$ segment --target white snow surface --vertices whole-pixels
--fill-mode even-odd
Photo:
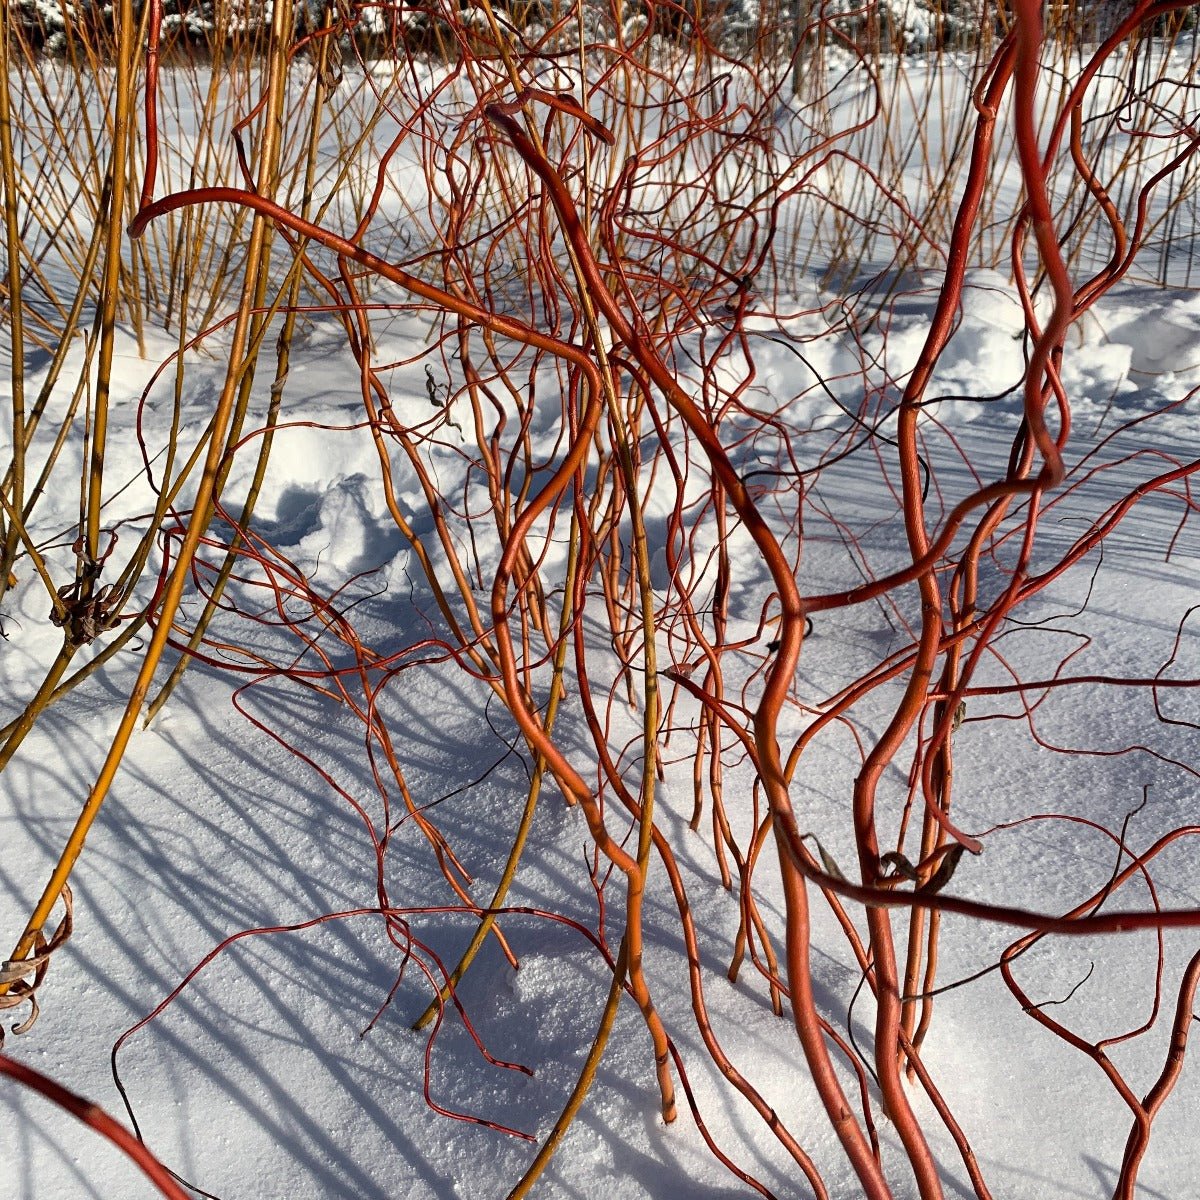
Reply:
[[[414,970],[368,1035],[401,962],[370,915],[239,941],[206,966],[169,1009],[125,1044],[118,1067],[148,1145],[184,1177],[220,1197],[488,1197],[502,1194],[531,1156],[526,1142],[433,1113],[421,1098],[425,1037],[408,1028],[430,991]],[[39,1023],[9,1051],[120,1115],[108,1057],[115,1038],[150,1012],[217,943],[240,931],[372,906],[373,857],[361,823],[342,798],[234,709],[227,676],[195,666],[163,716],[137,736],[74,877],[78,931],[53,963]],[[1028,1021],[993,974],[940,998],[927,1056],[999,1196],[1060,1198],[1107,1194],[1129,1119],[1094,1067]],[[462,999],[493,1055],[532,1067],[531,1077],[486,1065],[450,1013],[432,1052],[431,1093],[441,1105],[544,1134],[564,1101],[607,991],[607,971],[578,932],[532,917],[510,917],[505,927],[522,964],[516,973],[489,947],[462,984]],[[398,645],[415,636],[406,550],[369,483],[376,468],[369,438],[299,428],[281,431],[261,516],[294,560],[328,581],[363,575],[365,629]],[[1152,726],[1153,751],[1071,759],[1032,747],[1022,721],[966,722],[957,759],[959,819],[971,827],[1043,810],[1079,812],[1115,830],[1149,783],[1152,803],[1132,823],[1139,842],[1188,819],[1195,790],[1194,730]],[[461,788],[435,812],[483,896],[501,866],[523,793],[524,769],[507,751],[508,726],[487,729],[484,692],[445,664],[413,669],[387,699],[412,791],[423,804]],[[706,1151],[686,1112],[668,1129],[657,1115],[648,1036],[627,1000],[592,1094],[539,1188],[547,1197],[731,1197],[746,1192]],[[691,802],[686,762],[660,788],[659,820],[677,846],[704,941],[712,1022],[726,1049],[800,1133],[839,1197],[856,1193],[823,1119],[788,1022],[773,1016],[759,988],[722,978],[737,918],[706,837],[686,829]],[[42,885],[104,751],[139,655],[132,651],[48,713],[5,776],[0,891],[5,929],[15,929]],[[1093,586],[1085,616],[1070,624],[1094,639],[1072,673],[1166,662],[1179,614],[1193,601],[1200,542],[1189,525],[1166,562],[1163,543],[1180,515],[1178,503],[1149,504],[1122,529],[1102,565],[1070,573],[1040,605],[1071,614]],[[1196,364],[1163,377],[1152,367],[1179,358],[1162,343],[1195,322],[1195,299],[1144,294],[1104,305],[1064,375],[1076,407],[1080,457],[1114,419],[1160,407],[1200,381]],[[29,1199],[150,1196],[133,1166],[41,1100],[5,1083],[0,1166],[9,1194]],[[659,875],[647,913],[649,978],[688,1067],[703,1116],[721,1146],[782,1196],[806,1194],[771,1138],[706,1065],[690,1015],[672,903]],[[1092,976],[1063,1011],[1095,1036],[1145,1017],[1154,937],[1142,934],[1086,940],[1048,939],[1025,964],[1027,987],[1061,999],[1094,963]],[[996,837],[959,878],[972,894],[1014,894],[1005,876],[1017,868],[1040,908],[1067,908],[1113,869],[1112,844],[1082,828],[1036,827]],[[542,805],[512,901],[595,921],[579,870],[588,840],[582,819],[552,795]],[[242,702],[365,796],[361,727],[320,697],[269,683],[247,693]],[[1012,297],[995,275],[975,278],[946,372],[946,392],[961,395],[977,363],[999,387],[1015,382]],[[1191,1062],[1155,1128],[1141,1195],[1177,1199],[1192,1194],[1200,1078]],[[1123,697],[1114,711],[1099,688],[1056,692],[1042,717],[1057,743],[1111,749],[1136,743],[1146,713]],[[821,696],[852,660],[898,644],[898,636],[864,606],[813,633],[797,686],[805,697]],[[37,589],[26,580],[4,615],[3,690],[15,702],[33,686],[35,665],[55,637]],[[353,365],[322,345],[289,389],[289,418],[325,417],[356,399]],[[978,462],[1003,450],[1017,416],[1014,399],[987,405],[946,400],[939,414]],[[390,849],[395,903],[453,903],[415,834]],[[846,747],[831,746],[804,775],[804,802],[845,835]],[[943,979],[986,967],[1016,934],[998,927],[960,928],[948,919]],[[1166,908],[1200,904],[1186,843],[1155,871]],[[817,977],[832,998],[853,992],[854,973],[831,929],[819,925]],[[419,936],[450,959],[471,925],[465,917],[419,918]],[[1192,401],[1156,424],[1156,448],[1186,454],[1196,412]],[[1151,1079],[1164,1050],[1159,1033],[1138,1042],[1132,1077]],[[928,312],[918,309],[894,328],[889,354],[917,346]],[[140,361],[126,342],[121,376],[133,397],[161,345]],[[1194,934],[1168,935],[1167,1000]],[[968,1195],[951,1145],[937,1143],[951,1195]],[[1197,636],[1188,624],[1172,672],[1194,672]],[[1164,701],[1175,717],[1198,716],[1193,694],[1173,692]],[[830,565],[818,544],[810,560],[814,589]],[[1025,640],[1068,638],[1051,620]],[[883,491],[856,495],[867,509],[892,503]],[[743,820],[745,798],[729,787],[730,809]],[[207,389],[195,382],[191,402],[199,415]]]
[[[162,1002],[229,936],[372,908],[375,856],[360,816],[315,770],[249,718],[275,731],[379,817],[361,722],[321,695],[277,679],[232,696],[241,679],[197,663],[158,720],[137,734],[73,877],[77,930],[51,964],[38,1024],[5,1049],[126,1120],[109,1061],[115,1041]],[[534,1155],[531,1142],[434,1112],[422,1094],[428,1037],[410,1028],[432,993],[420,970],[405,962],[376,915],[360,912],[298,930],[248,935],[217,954],[162,1013],[123,1043],[116,1065],[146,1144],[184,1179],[223,1200],[445,1200],[504,1196]],[[1065,755],[1037,743],[1014,697],[973,702],[956,740],[956,821],[974,831],[1041,812],[1082,816],[1116,833],[1150,789],[1127,834],[1136,847],[1195,819],[1200,697],[1187,688],[1159,695],[1170,724],[1157,723],[1150,694],[1082,685],[1049,692],[1033,723],[1044,742],[1101,753]],[[994,971],[939,997],[924,1057],[970,1140],[997,1200],[1070,1200],[1111,1195],[1131,1120],[1094,1063],[1030,1021]],[[430,636],[437,611],[410,550],[382,502],[376,449],[362,428],[357,369],[332,324],[316,320],[293,365],[257,526],[315,583],[350,600],[363,639],[396,650]],[[568,924],[514,913],[501,922],[521,965],[514,972],[490,942],[461,984],[460,999],[491,1055],[530,1068],[530,1075],[486,1063],[450,1009],[429,1053],[429,1096],[442,1107],[544,1137],[570,1093],[612,978],[586,938]],[[1035,600],[1002,646],[1024,678],[1044,677],[1073,649],[1068,673],[1197,676],[1200,621],[1187,618],[1200,568],[1200,536],[1183,493],[1148,497],[1104,546]],[[1190,292],[1125,290],[1106,298],[1072,336],[1062,375],[1075,414],[1069,464],[1145,453],[1194,458],[1200,364],[1200,305]],[[431,810],[486,902],[506,856],[528,783],[514,728],[483,686],[449,663],[417,656],[386,694],[386,716],[415,801]],[[707,819],[692,833],[690,761],[680,749],[659,788],[657,820],[676,848],[697,922],[711,1023],[726,1052],[795,1131],[839,1200],[860,1194],[813,1089],[790,1021],[775,1016],[753,970],[725,979],[739,914],[720,881]],[[533,1194],[570,1200],[725,1200],[752,1194],[709,1153],[685,1107],[671,1127],[658,1116],[650,1042],[636,1006],[626,998],[590,1097]],[[0,936],[14,937],[43,886],[103,757],[141,657],[139,642],[48,712],[4,773],[0,804]],[[1021,315],[1011,282],[999,272],[973,272],[956,334],[936,374],[929,417],[988,478],[1001,477],[1020,414]],[[646,973],[709,1130],[723,1150],[782,1198],[810,1194],[793,1163],[711,1064],[694,1025],[675,908],[661,870],[653,870],[646,913]],[[0,1080],[0,1188],[19,1200],[139,1200],[156,1194],[127,1159],[41,1098]],[[1148,1019],[1154,998],[1155,935],[1046,939],[1015,968],[1028,992],[1089,1039],[1123,1032]],[[952,886],[964,895],[1063,912],[1100,887],[1118,862],[1112,840],[1083,825],[1048,819],[990,835],[984,855],[962,862]],[[583,818],[548,788],[509,901],[596,927],[596,903],[584,866],[592,850]],[[907,640],[896,616],[867,604],[818,617],[794,687],[801,702],[817,705]],[[1138,1195],[1155,1200],[1200,1198],[1200,1070],[1192,1057],[1156,1123]],[[122,333],[111,442],[112,522],[150,508],[134,426],[137,397],[174,343],[151,337],[144,358]],[[859,760],[849,737],[835,729],[816,743],[795,786],[796,807],[839,862],[853,861],[848,795]],[[59,641],[37,579],[26,569],[1,614],[0,687],[9,714],[25,702]],[[903,539],[886,465],[868,472],[853,458],[822,476],[820,501],[862,527],[877,570]],[[767,330],[755,345],[758,389],[798,428],[834,427],[845,417]],[[1166,934],[1162,1011],[1152,1032],[1111,1053],[1140,1096],[1161,1070],[1177,986],[1198,934]],[[396,906],[456,904],[413,821],[405,822],[388,851],[388,882]],[[1057,550],[1155,467],[1134,456],[1048,514],[1041,535]],[[828,912],[814,912],[817,1005],[841,1029],[859,975]],[[1021,931],[946,918],[939,981],[961,979],[992,965]],[[931,275],[893,310],[878,364],[894,382],[910,370],[927,331],[938,279]],[[831,526],[814,521],[799,580],[809,594],[860,580]],[[1182,840],[1156,860],[1153,875],[1164,908],[1200,907],[1194,840]],[[784,328],[822,377],[838,378],[859,361],[810,317]],[[414,914],[412,934],[452,964],[474,925],[469,915]],[[222,362],[200,354],[188,367],[184,422],[205,421],[222,376]],[[973,1195],[953,1145],[916,1089],[913,1093],[952,1198]],[[737,637],[752,634],[769,581],[756,565],[735,581]],[[930,436],[946,507],[976,486],[945,438]],[[429,416],[421,364],[393,373],[392,398],[417,419]],[[417,354],[427,332],[414,316],[391,326],[380,360]],[[462,466],[450,425],[434,461],[445,495],[462,494]],[[79,497],[67,493],[39,508],[39,539],[72,527]],[[750,825],[750,774],[729,771],[725,800],[743,836]],[[896,1196],[917,1194],[887,1122],[879,1132]],[[780,930],[783,902],[766,858],[755,876],[765,919]],[[399,504],[418,524],[425,519],[416,481],[397,470]],[[860,1046],[870,1047],[871,1004],[860,995],[851,1022]],[[613,750],[637,737],[637,713],[614,717]],[[253,471],[253,442],[228,485],[237,498]],[[1134,881],[1111,904],[1147,907],[1147,888]],[[671,497],[652,495],[646,516],[659,531]],[[553,426],[532,430],[536,454],[555,450]],[[876,697],[861,724],[877,734],[887,706]],[[1104,441],[1117,426],[1162,409],[1153,421]],[[562,529],[550,532],[550,566],[565,553]],[[280,657],[287,638],[263,633],[263,647]],[[169,377],[147,401],[170,407]],[[619,929],[620,905],[612,886],[608,920]],[[499,548],[477,546],[485,574]]]

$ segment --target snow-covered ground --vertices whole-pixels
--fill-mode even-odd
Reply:
[[[410,1027],[432,995],[428,978],[394,946],[376,913],[376,853],[356,804],[381,821],[362,720],[328,696],[278,674],[251,681],[196,663],[157,720],[137,734],[73,877],[76,933],[54,957],[36,1026],[5,1049],[125,1119],[109,1056],[119,1039],[170,997],[171,1004],[121,1044],[114,1065],[146,1144],[202,1194],[234,1199],[503,1197],[534,1156],[533,1141],[434,1111],[432,1105],[544,1138],[570,1094],[608,992],[612,974],[584,932],[598,923],[586,821],[547,788],[501,925],[521,965],[514,971],[489,940],[458,994],[488,1053],[528,1072],[486,1062],[450,1008],[434,1041]],[[1139,848],[1194,820],[1200,699],[1195,691],[1080,684],[1047,691],[1031,715],[1016,696],[972,697],[955,742],[955,822],[972,833],[1042,815],[987,837],[985,854],[961,862],[950,891],[995,902],[1063,913],[1100,888],[1121,861],[1106,828]],[[358,369],[334,320],[314,315],[296,349],[255,527],[305,576],[349,611],[363,644],[392,653],[441,633],[432,594],[383,500],[376,447],[363,427]],[[994,970],[939,997],[924,1059],[966,1133],[997,1200],[1067,1200],[1112,1194],[1131,1115],[1093,1062],[1031,1021]],[[817,311],[815,286],[795,298],[796,318],[751,324],[755,399],[779,413],[814,458],[856,427],[844,406],[880,388],[874,449],[825,466],[808,497],[800,588],[806,595],[855,586],[864,567],[883,573],[903,546],[887,413],[924,340],[940,279],[921,275],[853,345]],[[1127,287],[1106,298],[1070,336],[1061,374],[1073,415],[1065,498],[1043,515],[1033,567],[1050,563],[1109,506],[1174,460],[1193,460],[1200,374],[1200,303],[1191,292]],[[1198,677],[1200,618],[1193,617],[1200,550],[1191,497],[1183,485],[1145,497],[1103,545],[1013,616],[976,683],[1070,676]],[[486,903],[509,851],[531,770],[513,723],[485,686],[438,653],[417,651],[379,701],[416,806],[431,813]],[[799,1137],[837,1199],[861,1195],[813,1088],[790,1020],[776,1016],[752,968],[727,981],[739,910],[721,883],[707,820],[693,833],[690,753],[680,735],[668,747],[655,818],[677,853],[696,921],[711,1026],[727,1054]],[[626,998],[589,1099],[533,1194],[567,1198],[730,1198],[751,1193],[709,1153],[686,1109],[670,1127],[658,1115],[650,1040],[636,1006]],[[48,711],[4,772],[0,803],[0,937],[13,938],[31,910],[104,756],[145,647],[137,638],[101,672]],[[959,327],[930,387],[925,449],[944,509],[1005,471],[1021,414],[1022,318],[1014,287],[1000,271],[971,273]],[[675,901],[656,868],[645,914],[647,977],[713,1140],[780,1198],[810,1194],[794,1163],[714,1067],[695,1025]],[[1089,1040],[1121,1034],[1145,1022],[1155,1002],[1155,934],[1044,939],[1013,968],[1027,994]],[[25,1200],[135,1200],[155,1194],[131,1164],[67,1116],[3,1080],[0,1165],[5,1194]],[[790,740],[831,696],[903,646],[919,602],[908,588],[895,610],[869,603],[816,616],[781,734]],[[109,438],[107,523],[136,519],[154,503],[144,477],[138,399],[175,342],[149,333],[144,356],[122,330]],[[451,965],[472,931],[414,820],[398,821],[385,868],[392,905],[412,912],[411,935]],[[835,725],[806,752],[793,792],[802,823],[844,867],[854,859],[848,796],[861,760],[848,733]],[[1155,1127],[1137,1195],[1172,1200],[1200,1197],[1200,1070],[1190,1058]],[[37,577],[26,568],[1,613],[0,688],[7,720],[29,697],[60,642]],[[814,912],[814,980],[821,1013],[869,1049],[872,1006],[832,916]],[[1188,930],[1165,934],[1161,1011],[1152,1031],[1110,1051],[1140,1097],[1162,1069],[1179,980],[1198,938]],[[742,556],[732,586],[732,674],[762,665],[772,633],[756,627],[770,581],[755,557]],[[989,969],[1021,930],[946,917],[938,979],[943,984]],[[1183,838],[1154,861],[1153,878],[1163,908],[1200,908],[1194,840]],[[188,358],[181,425],[202,427],[224,375],[219,334]],[[443,494],[475,505],[460,440],[471,426],[464,406],[428,454]],[[35,534],[67,562],[79,495],[66,488],[39,504]],[[430,341],[422,319],[405,314],[377,324],[376,362],[410,360]],[[417,425],[431,414],[424,359],[388,373],[398,419]],[[951,1197],[974,1195],[938,1117],[913,1089]],[[231,622],[218,628],[282,664],[300,648],[287,631]],[[726,772],[725,800],[740,841],[749,837],[752,775],[745,763]],[[171,416],[171,372],[149,390],[141,418],[151,456]],[[857,731],[877,736],[899,692],[889,683],[854,711]],[[896,1138],[881,1117],[883,1155],[897,1198],[917,1195]],[[764,919],[782,929],[782,899],[768,854],[754,877]],[[399,502],[422,535],[430,529],[413,474],[395,464]],[[534,457],[560,453],[557,398],[530,431]],[[660,552],[671,499],[665,470],[645,511]],[[598,691],[616,669],[598,626],[587,632]],[[638,713],[615,709],[607,743],[616,751],[638,738]],[[560,736],[584,762],[587,730],[568,696]],[[1148,888],[1134,879],[1107,907],[1149,907]],[[907,781],[889,774],[885,823],[898,821]],[[252,440],[226,490],[240,498],[254,468]],[[475,550],[485,578],[499,551],[479,524]],[[547,547],[547,575],[567,557],[561,524]],[[744,464],[779,451],[766,435],[743,446]],[[1002,562],[990,562],[981,589],[1003,586]],[[607,920],[618,929],[622,905],[612,885]],[[246,930],[187,981],[214,948]]]

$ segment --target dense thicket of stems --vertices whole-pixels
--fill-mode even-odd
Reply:
[[[733,1163],[705,1127],[646,961],[645,898],[655,881],[674,898],[696,1028],[716,1071],[764,1122],[814,1196],[832,1193],[797,1132],[725,1053],[710,1019],[687,875],[655,809],[668,771],[688,777],[738,923],[728,975],[752,963],[766,1004],[792,1021],[801,1062],[865,1197],[887,1200],[905,1171],[924,1200],[944,1194],[914,1081],[954,1143],[980,1200],[990,1195],[975,1152],[921,1052],[936,1029],[942,915],[1013,926],[1020,936],[993,964],[1029,1017],[1092,1060],[1134,1117],[1115,1195],[1132,1198],[1154,1119],[1180,1074],[1200,967],[1190,959],[1179,984],[1169,1055],[1142,1100],[1099,1042],[1080,1037],[1027,995],[1011,964],[1047,936],[1156,930],[1160,950],[1144,981],[1160,1007],[1166,927],[1200,925],[1200,910],[1161,911],[1152,879],[1157,857],[1198,830],[1166,828],[1139,851],[1126,830],[1093,829],[1117,848],[1117,868],[1068,912],[958,890],[955,872],[1001,830],[967,832],[955,807],[955,739],[962,727],[1006,719],[1001,698],[1014,696],[1035,747],[1045,697],[1082,681],[1067,672],[1074,651],[1019,667],[1004,640],[1064,574],[1087,563],[1149,498],[1175,497],[1187,522],[1195,462],[1172,459],[1145,435],[1160,413],[1142,413],[1082,453],[1071,439],[1072,397],[1063,381],[1075,327],[1118,283],[1189,283],[1196,174],[1194,12],[1181,0],[1059,5],[916,5],[906,25],[891,4],[749,7],[661,4],[273,5],[268,26],[235,4],[123,3],[108,18],[47,24],[43,9],[17,6],[0,39],[9,69],[0,87],[12,416],[0,528],[0,588],[41,587],[62,640],[31,697],[13,698],[0,737],[0,770],[15,759],[44,711],[144,634],[140,668],[61,858],[0,975],[0,1008],[33,1005],[71,925],[68,879],[140,720],[153,720],[193,661],[236,679],[235,703],[260,684],[312,690],[359,721],[375,795],[366,803],[287,730],[250,720],[312,767],[365,824],[377,906],[309,922],[373,916],[428,982],[431,1038],[451,1009],[476,1036],[455,989],[489,937],[515,966],[509,922],[562,915],[508,904],[549,785],[584,815],[594,855],[580,876],[598,902],[595,928],[580,927],[612,979],[577,1085],[511,1196],[529,1192],[584,1101],[626,994],[645,1018],[663,1120],[675,1119],[679,1089],[713,1152],[747,1187],[771,1195],[752,1165]],[[335,323],[378,457],[377,494],[422,576],[431,611],[423,637],[380,646],[361,637],[345,588],[308,577],[256,519],[299,341],[314,319]],[[483,892],[409,782],[392,696],[414,662],[455,664],[471,693],[502,705],[529,769],[503,871]],[[1007,271],[1020,304],[1020,421],[993,463],[973,458],[936,414],[934,379],[959,322],[973,266]],[[175,339],[173,404],[138,409],[153,510],[118,524],[105,515],[118,487],[105,470],[117,330],[146,342],[161,327]],[[871,662],[837,664],[839,688],[817,705],[796,690],[805,641],[820,622],[869,603],[890,639]],[[828,912],[867,995],[874,1041],[860,1049],[815,988],[814,930]],[[798,798],[813,749],[846,732],[853,750],[836,820],[815,829]],[[446,889],[417,908],[392,903],[388,848],[402,824],[420,830]],[[862,515],[829,499],[849,463],[895,495],[894,545],[880,555]],[[924,344],[913,370],[890,372],[885,347],[899,304],[937,275]],[[228,368],[203,428],[182,419],[192,353],[218,347]],[[69,486],[81,495],[74,537],[51,544],[38,521],[40,497]],[[477,926],[458,962],[442,962],[419,921],[450,911]],[[380,361],[383,322],[417,315],[430,337],[405,363]],[[801,559],[815,539],[845,547],[838,586],[817,590]],[[1198,682],[1164,677],[1167,665],[1090,681],[1129,694],[1161,691]],[[820,372],[806,360],[806,327],[847,347],[847,370]],[[785,346],[803,383],[762,387],[755,355]],[[300,928],[249,929],[221,944],[153,1011],[152,1020],[232,941]],[[422,411],[392,381],[411,362],[426,372]],[[1150,907],[1101,908],[1131,881],[1147,890]],[[51,356],[36,398],[23,364],[38,345]],[[1067,502],[1082,526],[1068,539],[1043,533]],[[462,494],[442,486],[440,455],[462,464]],[[880,1116],[897,1132],[899,1167],[880,1152]],[[1026,822],[1079,822],[1038,803]],[[83,350],[78,380],[61,377],[76,342]],[[238,490],[234,465],[252,457],[251,484]],[[554,447],[536,435],[550,405]],[[61,451],[83,446],[77,479]],[[828,420],[802,414],[822,394]]]

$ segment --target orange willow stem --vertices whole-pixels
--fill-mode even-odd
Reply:
[[[116,17],[118,34],[112,155],[110,159],[106,241],[100,310],[98,314],[99,341],[91,451],[87,474],[87,492],[84,519],[84,553],[87,559],[80,564],[81,578],[88,595],[95,581],[87,567],[98,560],[100,553],[100,515],[103,502],[103,482],[109,405],[115,347],[115,331],[122,272],[123,225],[132,119],[135,20],[131,0],[120,0]]]
[[[0,24],[0,68],[5,71],[0,83],[0,182],[3,192],[4,214],[4,239],[7,255],[6,281],[11,353],[10,381],[11,393],[12,461],[5,484],[12,487],[11,506],[15,514],[0,522],[0,599],[7,592],[22,533],[22,510],[25,504],[26,424],[24,363],[25,350],[24,303],[22,292],[22,243],[19,225],[20,203],[13,143],[9,67],[11,50],[8,15]]]

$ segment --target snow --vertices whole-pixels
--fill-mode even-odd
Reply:
[[[548,786],[501,926],[521,965],[515,972],[489,940],[458,994],[488,1052],[530,1073],[486,1062],[451,1008],[433,1040],[411,1028],[433,992],[417,961],[453,964],[473,928],[390,784],[395,837],[386,854],[388,891],[420,947],[409,962],[376,913],[376,857],[364,818],[386,824],[363,724],[344,704],[278,674],[248,679],[196,663],[160,717],[137,734],[73,877],[77,931],[51,964],[38,1025],[5,1049],[125,1119],[109,1060],[114,1043],[173,995],[170,1005],[121,1044],[115,1063],[146,1144],[185,1179],[217,1197],[416,1200],[503,1196],[533,1158],[531,1142],[434,1112],[424,1095],[443,1108],[544,1139],[570,1093],[600,1017],[612,975],[586,934],[598,925],[587,823]],[[503,867],[529,783],[515,728],[486,687],[425,641],[445,635],[432,594],[383,499],[378,451],[361,420],[358,368],[330,325],[317,320],[295,354],[256,526],[301,576],[351,614],[364,644],[408,657],[379,698],[414,803],[435,818],[485,904]],[[1063,912],[1099,888],[1119,862],[1113,840],[1074,816],[1115,832],[1129,816],[1129,842],[1140,847],[1194,819],[1200,701],[1192,689],[1160,690],[1161,724],[1150,693],[1081,685],[1051,690],[1032,716],[1015,696],[972,697],[955,743],[956,822],[971,831],[1038,817],[989,836],[984,856],[964,859],[952,882],[956,894]],[[939,997],[924,1059],[970,1138],[995,1197],[1064,1200],[1112,1192],[1130,1115],[1093,1063],[1030,1021],[994,971]],[[824,451],[845,435],[850,398],[878,389],[881,455],[831,465],[815,486],[800,577],[806,595],[855,586],[860,568],[827,511],[847,524],[876,573],[903,559],[886,412],[924,343],[939,277],[930,272],[855,344],[823,314],[816,286],[796,298],[801,316],[751,329],[756,378],[747,403],[779,415]],[[1075,415],[1064,498],[1047,512],[1032,570],[1042,569],[1136,483],[1193,456],[1200,374],[1200,301],[1188,291],[1127,286],[1105,298],[1071,336],[1061,375]],[[1200,620],[1192,615],[1200,540],[1186,495],[1153,493],[1105,544],[1021,610],[977,680],[1108,674],[1195,678]],[[861,1194],[820,1107],[789,1019],[776,1017],[752,967],[726,980],[739,912],[722,885],[707,818],[693,833],[690,758],[682,737],[668,747],[656,818],[677,852],[696,920],[710,1021],[727,1054],[798,1135],[837,1198]],[[657,1113],[651,1044],[635,1004],[624,1000],[592,1093],[534,1194],[565,1198],[730,1200],[750,1193],[712,1157],[686,1111],[668,1128]],[[0,931],[18,931],[45,881],[105,752],[140,661],[141,639],[46,714],[4,773],[0,807]],[[923,429],[945,512],[983,478],[1002,478],[1020,415],[1024,319],[1009,277],[984,268],[971,272],[956,333],[931,385]],[[780,1197],[807,1195],[794,1163],[713,1066],[695,1025],[675,905],[661,870],[653,871],[646,911],[647,976],[708,1128],[721,1148]],[[1029,994],[1089,1039],[1134,1029],[1151,1013],[1156,936],[1046,938],[1013,968]],[[0,1177],[20,1200],[155,1195],[129,1161],[37,1097],[1,1080]],[[150,333],[143,357],[123,330],[110,436],[108,524],[142,519],[153,503],[138,440],[137,401],[147,387],[147,454],[156,454],[171,410],[171,337]],[[844,685],[906,644],[915,600],[899,613],[869,603],[816,616],[785,727],[785,746]],[[835,722],[812,743],[795,790],[803,821],[844,868],[855,859],[846,797],[861,761],[850,734]],[[1191,1059],[1155,1126],[1138,1195],[1182,1200],[1195,1191],[1200,1072]],[[26,569],[1,614],[0,689],[15,713],[59,644],[36,577]],[[871,1014],[855,965],[829,913],[814,911],[817,1001],[824,1015],[869,1047]],[[409,314],[382,328],[377,361],[399,361],[388,384],[405,421],[433,421],[424,366],[430,328]],[[1161,1069],[1178,980],[1197,938],[1187,930],[1164,935],[1163,1013],[1150,1033],[1111,1050],[1140,1097]],[[460,511],[480,512],[487,500],[461,446],[471,417],[460,404],[430,437],[429,468]],[[730,639],[749,643],[730,668],[749,678],[768,653],[759,615],[770,584],[754,556],[738,554]],[[946,917],[940,981],[989,968],[1021,931]],[[1193,843],[1183,839],[1154,862],[1154,879],[1164,908],[1200,907]],[[183,425],[202,428],[224,376],[216,339],[188,358]],[[656,543],[655,586],[666,589],[666,522],[676,499],[664,471],[649,488],[644,515]],[[914,1089],[950,1197],[973,1195],[950,1139]],[[400,510],[432,544],[432,526],[415,473],[396,455],[391,465]],[[78,495],[65,488],[38,507],[38,541],[59,537],[77,520]],[[282,626],[238,628],[236,640],[285,665],[301,648]],[[728,769],[724,791],[740,845],[753,827],[746,764]],[[638,713],[616,709],[607,742],[636,778]],[[896,1197],[916,1196],[893,1130],[881,1120],[880,1136]],[[562,454],[556,399],[530,431],[534,459]],[[608,689],[616,664],[598,623],[587,632],[594,687]],[[863,702],[857,728],[877,737],[899,693],[889,686]],[[756,878],[764,920],[782,929],[782,895],[766,858]],[[566,530],[560,525],[531,539],[551,578],[563,570]],[[476,522],[474,552],[484,581],[500,554],[497,533]],[[703,577],[715,535],[705,513],[686,567]],[[249,439],[229,482],[229,500],[241,501],[258,451]],[[891,837],[909,784],[893,769],[883,787]],[[587,730],[568,701],[561,737],[583,757]],[[1135,879],[1107,907],[1147,908],[1148,889]],[[614,947],[624,906],[613,883],[604,920]],[[689,513],[709,482],[694,464],[682,488]],[[769,460],[778,449],[766,435],[744,450],[746,465]],[[980,580],[986,598],[1009,581],[994,562]],[[730,354],[711,365],[732,380],[745,368]],[[245,930],[191,978],[175,989],[216,947]],[[1098,486],[1072,485],[1101,463]],[[688,348],[701,362],[703,329]]]

